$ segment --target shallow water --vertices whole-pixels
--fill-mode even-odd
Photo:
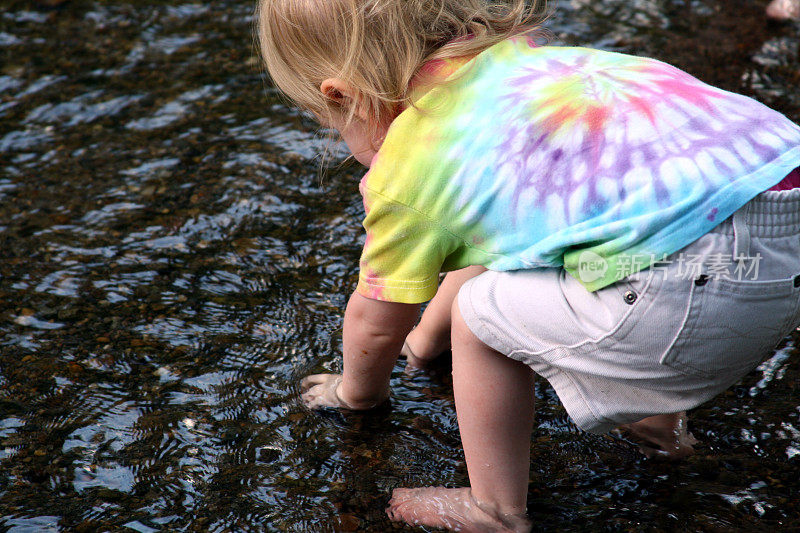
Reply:
[[[362,236],[356,166],[335,167],[322,180],[316,168],[326,141],[306,119],[286,106],[263,79],[251,42],[252,3],[232,0],[205,3],[108,1],[35,2],[0,0],[0,531],[384,531],[395,528],[382,513],[393,487],[466,483],[448,373],[406,376],[397,365],[391,409],[372,414],[309,413],[298,403],[297,380],[307,373],[338,369],[342,309],[354,285]],[[692,413],[691,429],[701,442],[696,456],[678,465],[649,462],[623,441],[578,433],[546,384],[538,384],[539,416],[534,438],[529,511],[536,525],[548,530],[650,531],[670,529],[712,531],[800,527],[800,397],[797,337],[727,394]],[[766,1],[564,0],[549,25],[559,42],[651,55],[673,63],[714,84],[751,95],[800,121],[800,25],[769,25],[761,14]]]

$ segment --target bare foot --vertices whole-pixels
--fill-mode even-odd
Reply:
[[[658,458],[670,460],[679,460],[694,454],[693,445],[698,442],[688,430],[687,426],[688,419],[685,411],[680,413],[659,415],[649,417],[633,423],[620,426],[617,430],[621,435],[638,444],[640,451],[649,458]]]
[[[525,515],[502,514],[488,504],[480,503],[472,497],[470,487],[451,489],[440,487],[427,487],[412,489],[395,489],[386,512],[391,520],[405,522],[409,524],[443,528],[464,533],[528,533],[532,527]]]
[[[401,350],[401,355],[407,359],[407,369],[424,369],[429,367],[431,363],[443,353],[450,348],[449,339],[441,340],[433,339],[430,335],[426,335],[420,328],[415,328],[408,335]]]

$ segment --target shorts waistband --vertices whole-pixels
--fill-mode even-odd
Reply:
[[[784,237],[794,235],[800,235],[800,187],[786,191],[766,191],[761,193],[749,202],[733,215],[712,230],[713,233],[721,233],[729,235],[736,235],[735,226],[741,219],[746,224],[751,236],[756,237]]]

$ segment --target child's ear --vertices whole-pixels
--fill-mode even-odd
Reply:
[[[350,109],[355,106],[356,115],[362,118],[363,111],[360,102],[360,97],[358,91],[351,85],[340,78],[328,78],[323,81],[320,86],[320,90],[325,97],[334,102],[345,109]]]
[[[339,78],[328,78],[323,81],[320,86],[320,90],[325,97],[336,102],[337,104],[346,105],[345,99],[348,98],[353,99],[355,90],[346,82]]]

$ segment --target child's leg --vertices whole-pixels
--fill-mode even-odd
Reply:
[[[450,347],[451,319],[451,309],[455,298],[462,285],[468,280],[486,271],[485,267],[477,266],[473,266],[448,273],[439,288],[435,297],[431,300],[423,314],[418,325],[407,337],[406,342],[401,353],[406,357],[409,366],[422,368],[428,363]]]
[[[453,307],[453,382],[459,426],[466,459],[471,488],[456,489],[434,488],[395,490],[388,512],[393,520],[468,531],[528,531],[531,527],[525,516],[530,463],[530,440],[534,417],[534,374],[530,368],[491,349],[473,335],[461,318],[456,303]]]

